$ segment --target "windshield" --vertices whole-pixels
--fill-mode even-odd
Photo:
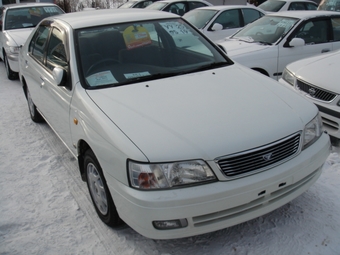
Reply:
[[[319,5],[318,10],[336,11],[340,12],[340,0],[322,0],[320,4]]]
[[[176,18],[177,19],[171,19],[152,21],[128,23],[83,29],[76,32],[78,44],[76,48],[78,52],[78,63],[79,69],[82,74],[84,87],[89,88],[93,88],[122,85],[137,82],[157,79],[179,75],[226,66],[232,64],[230,60],[220,53],[219,48],[215,45],[207,41],[184,21]]]
[[[273,44],[281,38],[288,33],[288,32],[298,21],[299,19],[287,17],[265,16],[250,24],[243,29],[238,32],[230,38],[245,41],[250,43],[257,42],[265,44]]]
[[[268,12],[277,12],[284,6],[286,2],[284,1],[270,0],[268,0],[257,6],[261,9]]]
[[[136,5],[137,1],[129,1],[125,3],[118,7],[119,8],[131,8],[135,3]]]
[[[156,2],[152,4],[147,6],[145,9],[160,10],[161,10],[169,3],[165,2]]]
[[[6,13],[5,24],[5,30],[16,29],[18,29],[30,27],[34,27],[43,19],[47,17],[64,13],[59,7],[55,6],[38,6],[40,7],[35,7],[8,9]]]
[[[185,14],[183,17],[185,19],[195,26],[199,29],[201,29],[205,27],[205,26],[212,18],[218,12],[215,10],[209,10],[199,9],[195,9]]]

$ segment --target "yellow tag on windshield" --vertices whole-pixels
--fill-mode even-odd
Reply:
[[[124,39],[127,49],[132,49],[144,46],[150,44],[151,44],[151,39],[148,31],[146,28],[139,26],[130,26],[124,30],[123,35]]]

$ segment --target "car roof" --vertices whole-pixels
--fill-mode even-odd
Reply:
[[[315,3],[317,5],[314,1],[310,0],[281,0],[279,1],[291,2],[308,2]],[[269,0],[272,1],[277,1],[279,0]]]
[[[89,27],[104,25],[109,24],[129,22],[150,20],[157,19],[176,18],[180,18],[179,16],[168,12],[164,12],[156,10],[150,10],[134,8],[129,8],[127,9],[103,9],[94,11],[86,12],[76,12],[58,15],[59,16],[52,16],[46,19],[52,20],[59,21],[67,23],[74,29]]]
[[[194,9],[195,10],[199,9],[216,10],[224,10],[240,8],[249,8],[258,10],[262,12],[264,12],[263,10],[256,7],[252,5],[214,5],[212,6],[207,6]]]
[[[11,4],[3,5],[4,8],[9,9],[20,8],[27,7],[31,7],[48,6],[58,6],[52,3],[46,3],[42,2],[36,3],[36,2],[34,3],[30,2],[32,3],[27,3]]]
[[[156,2],[166,3],[179,2],[190,2],[188,1],[193,2],[202,2],[211,4],[211,3],[204,0],[163,0],[159,1]]]
[[[340,16],[340,12],[330,11],[311,10],[309,11],[301,10],[303,11],[287,11],[271,13],[270,13],[265,16],[282,16],[295,18],[302,19],[310,18],[315,17],[330,16],[337,15],[335,16]]]

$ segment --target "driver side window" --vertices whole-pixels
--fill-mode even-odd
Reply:
[[[222,25],[224,30],[225,29],[236,28],[240,27],[240,18],[239,11],[237,10],[227,10],[229,11],[225,11],[218,16],[215,21],[215,23],[218,23]]]
[[[54,28],[52,32],[47,50],[47,60],[46,64],[48,68],[52,71],[55,66],[59,66],[65,68],[63,69],[67,68],[67,60],[65,48],[63,41],[63,37],[61,31],[55,28]]]
[[[304,39],[306,44],[315,44],[324,43],[328,42],[328,24],[327,20],[313,20],[315,21],[310,21],[306,23],[301,28],[295,37]]]
[[[29,51],[36,60],[42,64],[44,64],[44,56],[47,40],[50,31],[50,27],[48,27],[43,25],[39,27],[32,39],[29,46]]]

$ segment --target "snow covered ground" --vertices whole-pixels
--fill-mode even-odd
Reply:
[[[314,254],[327,255],[340,254],[340,148],[334,148],[326,163],[320,179],[305,193],[288,204],[266,215],[233,227],[219,231],[189,238],[170,240],[153,240],[143,237],[127,226],[117,229],[112,229],[103,224],[97,216],[90,199],[86,184],[81,181],[76,162],[47,124],[35,124],[30,119],[26,101],[19,81],[7,81],[4,66],[0,61],[0,255],[31,254],[53,255],[66,254],[100,254],[168,255],[235,254],[287,255],[296,254],[303,255]]]

